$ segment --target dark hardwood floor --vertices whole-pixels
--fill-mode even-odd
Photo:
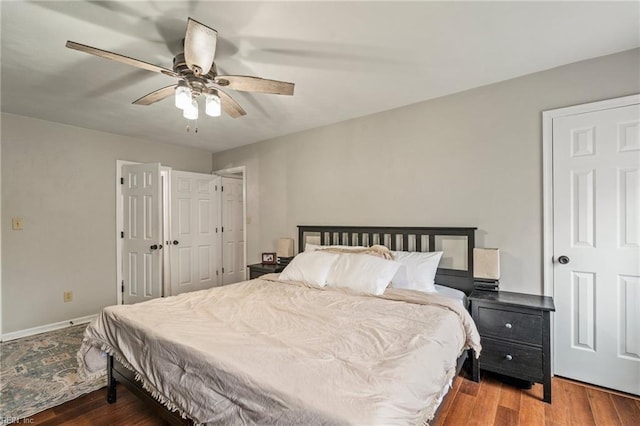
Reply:
[[[479,385],[463,376],[457,377],[442,408],[440,415],[434,426],[483,425],[568,425],[637,426],[640,422],[640,399],[615,392],[556,377],[552,381],[553,405],[542,402],[542,386],[538,384],[528,390],[520,389],[503,383],[487,372]],[[44,425],[166,425],[163,421],[122,385],[118,385],[118,401],[114,404],[106,404],[106,389],[102,389],[33,416],[31,424]]]
[[[110,405],[106,401],[106,387],[35,415],[28,420],[34,420],[29,424],[40,425],[96,426],[119,425],[164,426],[168,424],[161,419],[136,396],[129,391],[122,385],[118,385],[118,398],[116,403]]]

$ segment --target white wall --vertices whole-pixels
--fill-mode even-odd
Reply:
[[[295,237],[297,224],[443,226],[477,226],[477,246],[501,248],[502,289],[542,294],[542,162],[541,113],[545,110],[627,95],[640,92],[640,50],[635,50],[576,63],[421,103],[214,154],[213,170],[246,164],[248,193],[248,261],[259,261],[260,251],[274,251],[277,237]]]
[[[3,313],[2,304],[2,266],[1,262],[2,256],[1,248],[2,244],[2,239],[4,219],[2,215],[1,203],[2,197],[2,152],[1,121],[2,121],[0,117],[0,341],[2,334],[3,327],[2,320]]]
[[[157,143],[8,114],[2,114],[1,140],[2,208],[2,333],[8,333],[97,313],[104,307],[116,303],[115,214],[115,172],[117,159],[143,162],[159,162],[179,170],[209,173],[211,169],[211,153],[202,150]],[[24,231],[11,231],[11,217],[21,217],[24,221]],[[66,289],[74,292],[74,301],[63,303],[63,293]]]

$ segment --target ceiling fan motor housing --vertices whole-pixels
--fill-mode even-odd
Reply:
[[[214,62],[212,63],[210,71],[202,76],[200,67],[194,66],[193,70],[188,67],[183,53],[178,53],[173,59],[173,70],[177,73],[188,83],[190,87],[196,91],[201,92],[205,89],[208,83],[220,84],[214,80],[217,75],[217,68]]]

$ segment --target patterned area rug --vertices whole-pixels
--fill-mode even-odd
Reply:
[[[0,344],[0,424],[10,423],[63,403],[106,386],[106,376],[92,380],[85,380],[79,376],[76,355],[81,343],[86,324],[15,340]]]

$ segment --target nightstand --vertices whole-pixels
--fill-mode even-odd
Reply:
[[[285,265],[276,264],[272,265],[258,263],[256,264],[248,265],[250,273],[250,279],[254,279],[259,277],[265,274],[272,273],[278,273],[284,271]]]
[[[479,359],[473,358],[472,372],[474,381],[480,382],[480,369],[490,371],[526,381],[542,383],[544,391],[544,401],[551,404],[551,368],[550,345],[550,312],[555,311],[554,300],[550,297],[501,291],[481,291],[475,290],[469,297],[471,304],[471,313],[481,337],[482,351]]]

